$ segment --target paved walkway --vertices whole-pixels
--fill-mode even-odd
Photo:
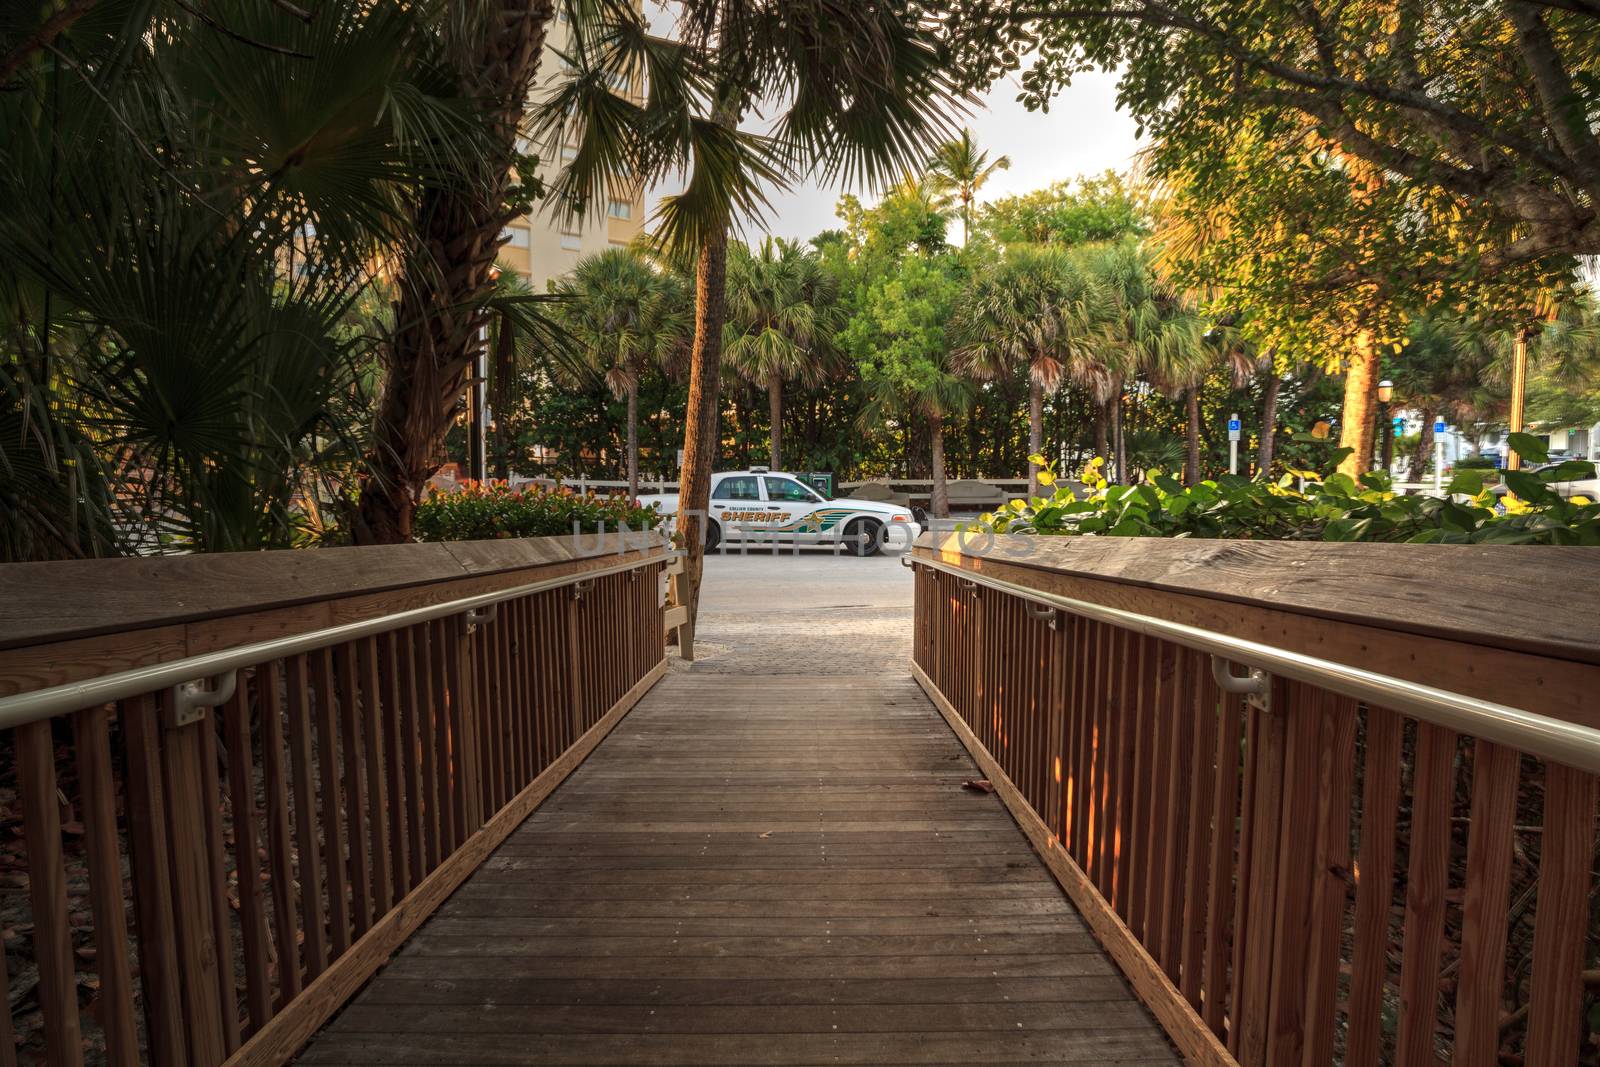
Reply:
[[[802,563],[794,597],[815,609],[814,622],[773,632],[783,590],[751,588],[785,579],[778,560],[736,569],[714,560],[699,663],[665,678],[591,756],[456,894],[301,1057],[305,1064],[850,1064],[1175,1063],[1168,1044],[1095,944],[996,797],[961,788],[976,769],[903,668],[909,649],[908,606],[881,640],[873,637],[902,577],[898,562],[821,558],[837,578]],[[849,621],[852,598],[873,613]]]

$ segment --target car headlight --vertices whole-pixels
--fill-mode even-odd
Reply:
[[[911,515],[906,515],[896,514],[898,515],[893,515],[890,521],[900,523],[909,523],[913,521]]]

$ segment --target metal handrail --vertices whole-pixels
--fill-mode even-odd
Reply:
[[[1030,588],[934,559],[917,557],[911,565],[942,571],[1013,596],[1165,640],[1358,699],[1460,732],[1600,775],[1600,730],[1524,710],[1198,627]]]
[[[177,659],[0,698],[0,729],[9,729],[102,704],[218,676],[237,669],[453,615],[473,613],[507,600],[593,580],[601,577],[667,561],[668,555],[650,555],[600,568],[321,629],[224,650]],[[493,615],[479,616],[480,621],[489,621]]]

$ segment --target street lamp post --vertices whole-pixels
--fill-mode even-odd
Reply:
[[[1378,417],[1380,421],[1379,429],[1381,446],[1380,451],[1383,470],[1387,473],[1391,472],[1393,457],[1394,429],[1389,412],[1389,404],[1393,397],[1393,382],[1384,378],[1378,384]]]

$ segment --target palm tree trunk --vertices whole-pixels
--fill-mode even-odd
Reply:
[[[944,446],[944,421],[941,414],[929,415],[929,427],[931,448],[932,486],[930,497],[930,509],[933,516],[940,518],[948,517],[949,511]]]
[[[726,230],[703,242],[697,254],[695,281],[696,315],[685,423],[684,464],[680,480],[678,527],[683,536],[690,640],[684,644],[690,649],[703,571],[705,536],[704,518],[708,508],[711,480],[719,454],[721,357],[725,312]]]
[[[1274,456],[1279,393],[1281,385],[1281,380],[1274,367],[1267,371],[1267,378],[1264,389],[1261,434],[1257,461],[1258,475],[1270,476]]]
[[[1341,423],[1340,446],[1352,450],[1337,467],[1340,472],[1356,478],[1370,469],[1374,446],[1375,418],[1380,359],[1369,332],[1363,330],[1357,336],[1346,376]]]
[[[1040,466],[1032,461],[1032,457],[1041,453],[1043,448],[1043,388],[1039,381],[1030,374],[1029,379],[1028,413],[1029,427],[1029,456],[1028,471],[1030,496],[1039,496],[1042,488],[1038,480]]]
[[[1200,482],[1200,408],[1199,399],[1200,387],[1196,385],[1188,390],[1186,398],[1187,420],[1187,452],[1185,472],[1185,483],[1192,486]]]
[[[1128,484],[1126,448],[1125,443],[1123,402],[1120,393],[1113,401],[1113,422],[1116,478],[1117,484]]]
[[[631,501],[639,496],[639,452],[638,429],[638,406],[639,386],[636,379],[629,384],[627,394],[627,463],[628,493]]]
[[[1109,400],[1095,405],[1094,420],[1094,454],[1093,458],[1106,458],[1108,454],[1108,433],[1109,415],[1111,402]]]
[[[777,374],[771,374],[768,381],[769,414],[770,418],[770,466],[774,471],[783,469],[781,459],[783,387],[782,377]]]
[[[1422,423],[1418,441],[1411,458],[1408,474],[1409,481],[1421,481],[1434,450],[1434,413],[1430,410],[1423,410],[1422,415]]]
[[[386,353],[386,369],[352,533],[357,544],[410,542],[412,517],[423,486],[444,459],[444,439],[463,389],[485,316],[478,309],[493,287],[491,274],[504,227],[513,215],[507,200],[517,132],[554,10],[554,0],[492,0],[481,22],[482,33],[453,77],[463,97],[491,102],[494,150],[476,179],[426,191],[418,209],[420,241],[401,261],[395,308],[396,331]]]

